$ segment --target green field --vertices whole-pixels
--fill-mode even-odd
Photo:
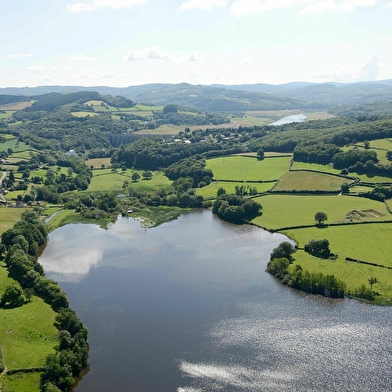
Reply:
[[[352,258],[387,266],[392,266],[392,260],[390,256],[392,252],[392,245],[390,240],[392,237],[392,224],[363,224],[361,225],[348,225],[319,229],[315,227],[285,231],[284,233],[297,242],[300,247],[303,247],[309,240],[314,239],[318,240],[327,238],[330,244],[330,248],[332,252],[338,255],[337,261],[320,259],[307,254],[303,251],[299,251],[294,254],[295,262],[301,264],[306,270],[317,272],[322,271],[324,275],[333,274],[347,283],[349,290],[352,290],[364,284],[368,287],[368,278],[375,276],[381,282],[374,286],[374,289],[380,293],[382,298],[392,298],[392,270],[345,261],[346,256]]]
[[[10,148],[12,149],[14,153],[23,151],[32,150],[31,146],[26,145],[24,142],[19,142],[15,137],[13,138],[8,138],[8,139],[5,143],[0,143],[0,151],[7,151],[9,147]]]
[[[4,206],[0,207],[0,235],[7,230],[13,227],[15,223],[19,221],[22,213],[25,209],[20,209],[4,207],[2,207]]]
[[[243,156],[230,156],[226,157],[216,158],[207,160],[206,168],[213,170],[214,179],[217,180],[257,181],[276,180],[284,174],[288,170],[291,158],[289,157],[269,158],[259,161],[257,159]]]
[[[325,165],[313,163],[298,162],[294,161],[291,166],[291,170],[311,170],[328,173],[339,174],[340,174],[340,170],[336,169],[333,168],[332,165]]]
[[[217,181],[213,181],[208,185],[202,188],[197,188],[195,192],[199,195],[203,195],[204,198],[216,197],[218,189],[222,187],[225,189],[227,194],[235,194],[235,186],[246,186],[255,187],[258,193],[263,193],[271,189],[275,182],[263,183],[255,183],[233,182]]]
[[[352,193],[363,193],[371,191],[373,188],[374,187],[364,186],[358,185],[360,186],[354,186],[349,189],[349,192]]]
[[[5,363],[8,369],[19,369],[35,367],[42,367],[47,356],[54,351],[54,347],[56,343],[56,329],[53,324],[55,316],[55,312],[40,298],[33,296],[30,302],[23,305],[22,307],[7,309],[0,308],[0,318],[2,327],[0,333],[0,342],[5,355]],[[38,373],[34,373],[27,375],[17,375],[0,377],[1,391],[11,391],[22,392],[27,390],[32,391],[39,391],[36,381],[40,379]],[[2,263],[0,266],[0,295],[2,295],[6,287],[12,284],[18,284],[9,278],[7,270]]]
[[[15,111],[14,111],[8,110],[10,111],[3,111],[5,112],[0,111],[0,119],[10,118]]]
[[[346,182],[352,182],[344,178],[332,175],[325,174],[313,172],[303,171],[291,171],[284,174],[279,180],[274,189],[274,190],[279,191],[286,190],[284,191],[297,190],[305,190],[314,191],[318,190],[327,191],[340,191],[341,185]]]
[[[98,113],[86,111],[80,111],[76,112],[72,112],[71,114],[76,117],[81,118],[90,116],[94,116],[98,115]]]
[[[371,148],[377,148],[387,150],[392,150],[392,140],[390,139],[376,139],[378,140],[373,140],[369,142]]]
[[[164,174],[163,172],[154,171],[152,179],[148,180],[141,179],[140,181],[132,182],[131,176],[135,171],[129,169],[125,172],[119,171],[114,172],[110,169],[103,169],[99,170],[93,170],[93,176],[88,191],[94,192],[95,191],[118,191],[123,189],[124,181],[129,181],[129,186],[141,191],[145,191],[170,186],[171,182]],[[137,171],[142,178],[143,171]]]
[[[86,161],[86,165],[90,167],[91,166],[96,169],[100,169],[102,166],[103,165],[106,167],[110,166],[110,158],[93,158],[95,159],[90,159]]]
[[[328,217],[327,223],[337,223],[355,221],[371,221],[392,220],[392,215],[388,212],[384,203],[368,199],[349,196],[307,196],[285,195],[268,195],[253,199],[262,205],[263,209],[263,214],[251,222],[267,229],[275,229],[292,226],[303,225],[311,225],[315,224],[314,216],[316,212],[321,211],[326,213]]]

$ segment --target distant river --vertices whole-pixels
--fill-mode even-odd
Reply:
[[[307,116],[304,114],[294,114],[296,115],[292,115],[285,117],[284,117],[270,124],[276,126],[290,123],[297,122],[303,122],[306,120]]]
[[[308,295],[286,288],[264,271],[271,249],[287,238],[250,226],[237,226],[223,222],[210,212],[202,210],[182,215],[178,220],[145,230],[134,219],[122,218],[106,231],[94,225],[68,225],[50,233],[48,245],[39,260],[43,265],[48,276],[59,282],[66,292],[73,308],[89,329],[90,355],[90,370],[77,385],[76,392],[177,392],[340,391],[392,391],[392,308],[371,306],[352,300],[334,300]]]

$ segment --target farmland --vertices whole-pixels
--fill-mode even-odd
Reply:
[[[369,221],[390,220],[392,223],[392,217],[387,210],[384,203],[362,198],[358,198],[350,196],[320,196],[298,195],[273,195],[260,197],[255,199],[263,205],[263,214],[252,221],[257,224],[268,229],[275,230],[282,227],[286,227],[304,225],[314,225],[315,221],[314,216],[317,211],[324,211],[328,217],[328,223],[340,223],[354,221]],[[369,211],[364,216],[356,215],[352,211]]]
[[[285,157],[267,158],[261,161],[254,158],[239,156],[233,156],[231,157],[226,157],[211,159],[207,161],[207,168],[213,171],[215,180],[259,181],[271,181],[276,180],[284,174],[288,170],[290,162],[290,157]]]

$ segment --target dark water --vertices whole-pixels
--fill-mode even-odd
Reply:
[[[221,221],[207,210],[180,216],[178,220],[153,229],[143,229],[135,220],[122,218],[106,232],[94,225],[70,225],[59,229],[50,235],[49,243],[40,259],[49,277],[58,281],[65,290],[74,309],[89,329],[91,369],[76,388],[76,392],[123,391],[176,391],[180,392],[241,391],[392,391],[392,332],[391,319],[392,309],[370,306],[351,300],[333,300],[301,294],[286,288],[264,272],[270,251],[286,237],[249,226],[234,226]]]

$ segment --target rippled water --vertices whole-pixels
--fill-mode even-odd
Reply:
[[[50,234],[49,243],[40,260],[49,276],[57,280],[66,291],[72,306],[89,329],[91,370],[78,385],[75,391],[176,391],[180,392],[243,391],[392,391],[392,378],[390,367],[392,352],[391,309],[371,306],[352,300],[334,300],[303,294],[286,288],[264,271],[271,249],[287,238],[250,226],[234,226],[221,221],[207,210],[180,216],[178,220],[153,229],[142,229],[136,220],[122,218],[107,232],[93,225],[72,225],[61,228]]]

